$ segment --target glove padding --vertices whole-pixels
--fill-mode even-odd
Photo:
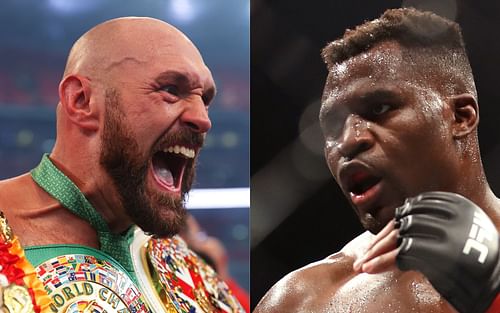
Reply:
[[[398,245],[400,249],[396,260],[398,267],[402,270],[417,270],[424,274],[439,293],[461,313],[482,313],[486,311],[497,295],[500,289],[500,274],[499,235],[494,225],[487,215],[475,204],[461,195],[445,192],[426,192],[416,197],[407,199],[404,205],[396,209],[395,217],[396,225],[399,229]]]

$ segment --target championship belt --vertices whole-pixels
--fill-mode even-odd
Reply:
[[[129,229],[125,236],[112,233],[103,217],[95,210],[85,196],[72,181],[51,162],[48,155],[44,155],[39,165],[31,171],[32,177],[37,184],[70,211],[88,222],[97,232],[100,246],[100,250],[79,246],[54,245],[30,248],[29,252],[34,254],[36,248],[47,254],[38,259],[37,274],[52,301],[49,310],[42,312],[95,313],[126,313],[141,313],[146,312],[165,313],[245,312],[225,283],[221,281],[210,267],[188,248],[184,241],[177,236],[169,239],[153,239],[146,235],[137,227]],[[138,286],[133,283],[132,276],[137,280]]]
[[[123,313],[127,312],[147,313],[151,312],[146,305],[138,288],[126,273],[105,259],[86,254],[67,254],[52,258],[37,266],[37,273],[52,301],[50,308],[47,312],[54,312],[77,313],[83,312],[94,313]]]
[[[12,313],[33,313],[46,312],[50,301],[41,283],[37,278],[34,268],[25,257],[24,251],[21,246],[18,239],[12,232],[2,212],[0,212],[0,311]]]
[[[153,308],[163,308],[162,312],[173,313],[200,313],[211,312],[224,313],[228,312],[235,313],[246,312],[225,283],[219,279],[215,271],[198,256],[188,248],[186,243],[178,236],[165,239],[156,239],[145,235],[141,230],[137,228],[134,235],[134,239],[131,246],[131,253],[136,275],[144,295]]]
[[[128,236],[112,233],[106,222],[73,182],[51,162],[48,155],[44,155],[39,165],[31,171],[31,176],[36,183],[63,206],[76,215],[85,220],[96,230],[99,240],[99,250],[77,245],[54,245],[31,247],[27,250],[34,259],[36,254],[43,254],[43,257],[37,257],[37,274],[52,301],[49,312],[57,312],[78,313],[82,312],[95,313],[123,313],[127,312],[136,313],[152,312],[146,304],[139,289],[133,280],[132,266],[129,254]]]

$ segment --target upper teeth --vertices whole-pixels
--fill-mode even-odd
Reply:
[[[181,154],[188,158],[194,158],[195,154],[195,153],[194,149],[191,149],[183,146],[175,145],[176,146],[171,146],[163,150],[165,152],[173,153],[177,154]]]

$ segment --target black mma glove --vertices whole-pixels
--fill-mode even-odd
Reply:
[[[486,311],[498,294],[500,287],[500,271],[499,236],[495,227],[487,215],[475,204],[461,195],[445,192],[426,192],[416,197],[407,199],[404,205],[396,209],[395,217],[396,225],[399,229],[398,245],[400,249],[396,260],[398,267],[402,270],[417,270],[424,274],[439,293],[461,313],[482,313]]]

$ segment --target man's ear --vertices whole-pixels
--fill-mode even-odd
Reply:
[[[476,129],[479,121],[479,110],[477,102],[475,98],[470,94],[465,93],[451,97],[449,102],[450,106],[453,111],[454,115],[453,126],[452,128],[454,137],[457,138],[463,137],[467,135]]]
[[[78,75],[69,75],[62,80],[59,86],[59,93],[62,109],[71,121],[86,131],[96,131],[99,127],[99,115],[97,111],[97,107],[91,103],[91,88],[89,79]]]

